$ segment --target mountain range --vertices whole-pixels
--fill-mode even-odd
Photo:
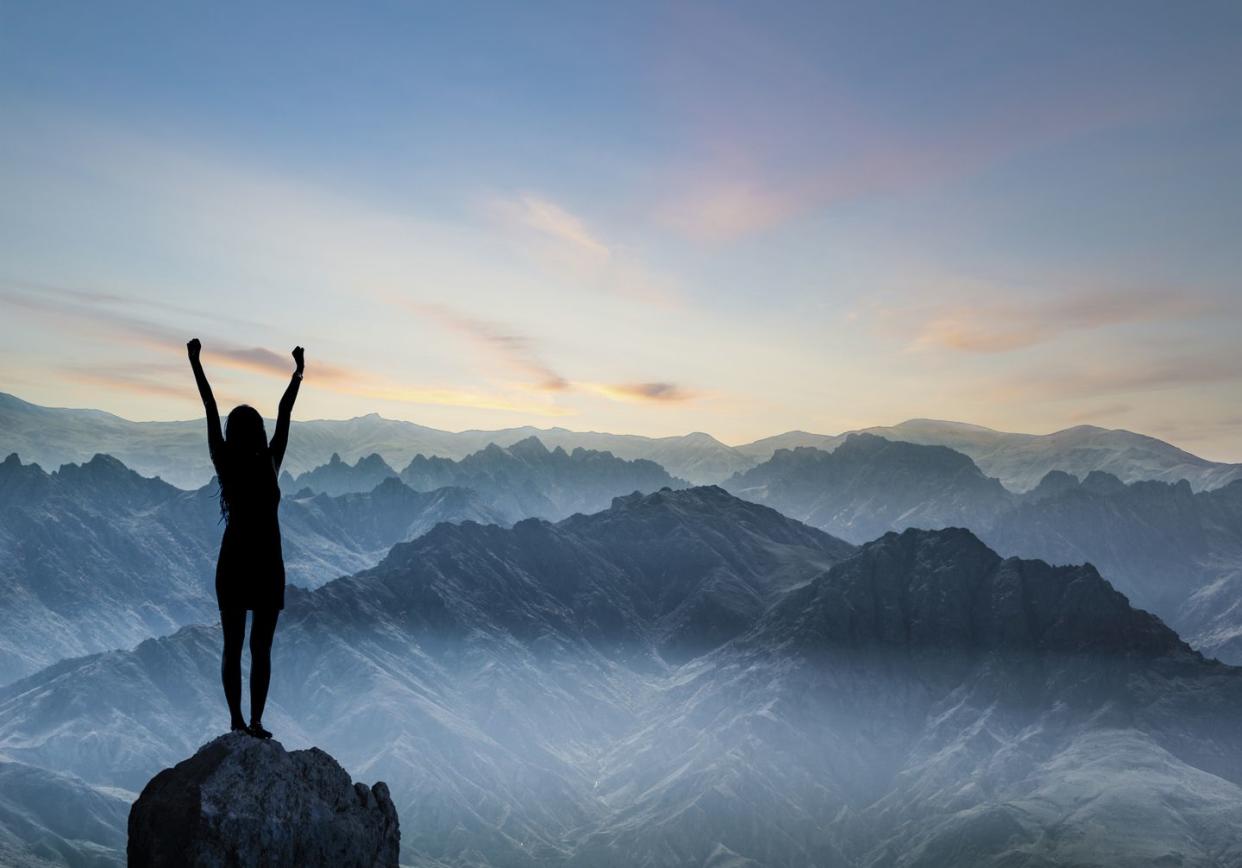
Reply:
[[[215,620],[214,563],[222,530],[215,481],[191,493],[136,473],[111,456],[97,455],[83,465],[67,464],[51,474],[13,454],[0,465],[0,587],[8,602],[0,610],[0,685],[61,658],[116,647],[129,647],[147,637],[165,634],[183,625]],[[417,456],[398,477],[377,455],[352,466],[337,460],[293,479],[286,474],[280,516],[288,582],[310,588],[377,563],[395,543],[412,539],[442,521],[470,520],[505,525],[530,516],[557,518],[606,507],[615,495],[686,485],[649,460],[628,461],[590,450],[548,450],[534,437],[503,449],[494,445],[457,461]]]
[[[1242,670],[1204,659],[1154,616],[1135,609],[1093,568],[1000,557],[966,529],[907,530],[855,547],[763,507],[708,487],[617,498],[607,511],[550,522],[530,518],[507,528],[470,522],[442,525],[393,549],[377,566],[312,590],[292,589],[276,642],[269,724],[287,745],[319,744],[364,778],[382,769],[402,818],[403,863],[489,866],[873,866],[1230,865],[1242,856]],[[86,786],[137,790],[153,772],[186,756],[225,725],[218,684],[219,627],[193,626],[133,648],[64,661],[0,689],[0,749],[14,761],[76,775]]]
[[[1153,610],[1201,650],[1231,662],[1242,662],[1242,479],[1210,491],[1194,491],[1188,482],[1143,481],[1128,483],[1100,470],[1081,478],[1051,470],[1033,490],[1016,494],[988,476],[965,454],[943,447],[890,441],[873,434],[850,435],[832,452],[810,447],[777,450],[768,461],[726,481],[723,486],[739,496],[774,507],[784,513],[853,542],[862,542],[894,529],[968,527],[999,552],[1061,563],[1093,563],[1136,605]]]
[[[274,648],[276,674],[266,722],[287,745],[326,747],[356,776],[389,780],[402,818],[403,863],[443,866],[880,866],[1242,865],[1242,671],[1225,664],[1242,661],[1242,483],[1235,471],[1130,432],[1080,428],[1038,438],[927,420],[833,437],[795,432],[733,448],[704,435],[656,439],[528,428],[454,433],[374,417],[294,424],[300,458],[282,478],[281,520],[290,585]],[[51,473],[12,454],[0,467],[0,864],[120,865],[127,804],[153,773],[184,758],[224,728],[212,576],[221,523],[199,422],[133,423],[97,412],[43,409],[0,394],[0,445],[76,457]],[[164,478],[148,478],[89,445],[95,436]],[[685,487],[708,476],[724,486]]]
[[[569,453],[559,446],[549,451],[537,437],[529,437],[504,448],[494,444],[458,460],[418,454],[399,474],[374,452],[351,466],[334,453],[329,463],[295,477],[282,473],[282,488],[289,491],[307,490],[331,494],[369,491],[386,479],[399,479],[415,490],[428,491],[447,486],[466,488],[478,493],[500,514],[513,521],[528,517],[560,519],[577,512],[594,512],[606,508],[613,497],[635,491],[650,492],[663,487],[683,488],[688,483],[670,476],[658,463],[644,459],[625,460],[604,452],[576,447]]]
[[[759,462],[769,459],[777,449],[804,446],[831,451],[853,434],[871,434],[893,441],[949,447],[970,457],[987,476],[995,477],[1014,492],[1032,489],[1048,473],[1056,469],[1080,477],[1097,470],[1112,474],[1125,482],[1148,480],[1176,482],[1185,478],[1195,490],[1218,488],[1242,477],[1242,464],[1209,461],[1156,438],[1122,429],[1108,429],[1090,425],[1080,425],[1044,435],[1003,432],[967,423],[916,418],[893,426],[876,426],[829,436],[794,430],[734,448]]]
[[[550,449],[607,451],[617,458],[654,460],[671,475],[694,484],[716,483],[769,459],[777,448],[809,446],[832,451],[851,433],[873,433],[891,440],[947,446],[970,456],[984,472],[1015,492],[1032,488],[1052,469],[1082,477],[1095,469],[1109,472],[1126,482],[1148,479],[1174,482],[1185,478],[1195,490],[1218,488],[1242,476],[1242,465],[1209,461],[1152,437],[1118,429],[1080,426],[1045,435],[1006,433],[967,423],[920,420],[833,435],[793,431],[733,447],[703,433],[654,438],[635,435],[524,426],[503,429],[451,432],[371,414],[347,420],[294,421],[285,466],[295,477],[329,462],[333,453],[350,463],[378,453],[391,468],[404,467],[418,455],[459,460],[494,443],[502,449],[534,436]],[[98,452],[112,455],[144,475],[160,477],[187,490],[208,482],[213,472],[202,445],[206,433],[203,421],[134,422],[100,411],[41,407],[0,392],[0,450],[49,467],[85,462]]]
[[[490,431],[474,430],[451,432],[371,414],[347,420],[294,421],[284,466],[295,476],[329,462],[333,453],[352,463],[378,452],[391,467],[404,467],[419,454],[459,460],[492,444],[504,448],[534,436],[549,448],[604,450],[619,458],[654,460],[675,477],[701,483],[720,480],[755,462],[703,432],[661,438],[525,426]],[[200,488],[214,473],[203,446],[206,434],[204,420],[135,422],[101,411],[41,407],[0,392],[0,449],[22,455],[25,460],[51,467],[87,461],[96,453],[109,453],[145,476],[156,476],[186,489]],[[274,431],[274,421],[267,420],[267,431]]]
[[[217,619],[213,572],[222,530],[216,484],[189,493],[157,479],[143,477],[110,456],[98,455],[83,465],[68,464],[50,473],[11,454],[0,466],[0,656],[0,684],[63,658],[111,648],[131,647],[146,637],[166,634],[184,625]],[[504,521],[477,493],[451,487],[423,493],[394,480],[364,495],[283,497],[280,516],[288,582],[310,587],[378,563],[394,543],[413,538],[441,521]]]

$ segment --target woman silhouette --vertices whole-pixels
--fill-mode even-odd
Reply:
[[[220,485],[220,509],[226,523],[217,564],[215,586],[224,638],[221,671],[222,682],[231,717],[231,731],[245,731],[258,738],[272,737],[261,722],[271,676],[271,647],[279,612],[284,606],[284,566],[277,512],[280,496],[277,475],[287,446],[291,415],[304,370],[303,347],[291,351],[297,367],[281,400],[274,435],[268,443],[262,417],[254,408],[243,404],[230,411],[223,434],[215,401],[200,361],[201,342],[194,338],[186,346],[207,418],[209,451]],[[248,726],[241,712],[241,657],[247,610],[253,611],[250,642],[251,660],[250,688],[251,716]]]

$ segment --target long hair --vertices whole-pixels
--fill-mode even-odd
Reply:
[[[249,405],[239,405],[228,414],[225,429],[225,452],[224,471],[220,475],[220,506],[222,519],[227,521],[231,512],[246,503],[270,496],[277,483],[269,451],[268,441],[263,420],[259,412]]]

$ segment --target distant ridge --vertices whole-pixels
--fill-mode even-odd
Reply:
[[[1124,482],[1147,480],[1175,482],[1185,478],[1196,491],[1219,488],[1242,476],[1242,464],[1209,461],[1151,436],[1120,429],[1107,429],[1091,425],[1080,425],[1044,435],[1003,432],[971,423],[926,419],[912,419],[893,426],[878,426],[832,435],[792,431],[737,446],[735,450],[758,461],[767,460],[777,449],[807,446],[832,451],[853,434],[874,434],[890,440],[926,445],[946,446],[970,456],[985,474],[996,478],[1010,490],[1022,492],[1034,488],[1047,473],[1056,469],[1081,477],[1098,470],[1109,472]]]
[[[951,447],[971,457],[985,473],[1016,492],[1031,489],[1052,469],[1083,477],[1094,470],[1104,470],[1127,482],[1149,479],[1173,482],[1186,478],[1195,490],[1217,489],[1242,476],[1242,464],[1209,461],[1153,437],[1124,430],[1082,425],[1045,435],[1001,432],[968,423],[922,419],[831,435],[792,431],[732,447],[701,431],[664,437],[524,426],[493,430],[471,429],[453,432],[370,414],[345,420],[295,421],[285,467],[294,477],[327,463],[334,453],[349,465],[377,453],[392,469],[405,467],[417,454],[458,460],[495,442],[502,449],[535,435],[548,449],[577,447],[609,452],[618,458],[655,460],[671,475],[695,484],[717,483],[766,460],[779,448],[809,446],[832,451],[851,433],[872,433],[891,440]],[[109,453],[144,475],[158,476],[179,487],[193,490],[211,478],[201,420],[135,422],[101,411],[42,407],[0,392],[0,454],[14,453],[47,467],[87,461],[97,452]]]
[[[636,492],[651,492],[664,487],[685,488],[689,483],[668,474],[658,463],[644,459],[620,459],[609,452],[575,447],[569,452],[559,445],[549,450],[537,436],[531,436],[502,448],[494,442],[459,460],[418,454],[399,473],[375,453],[351,465],[334,453],[328,463],[295,477],[282,473],[281,486],[287,492],[308,491],[332,495],[369,492],[388,480],[399,480],[416,491],[428,491],[449,486],[475,490],[501,517],[510,522],[533,516],[557,520],[578,512],[594,512],[606,508],[615,496]]]
[[[659,437],[526,426],[493,430],[473,429],[451,432],[400,420],[390,420],[373,413],[351,419],[295,421],[284,468],[294,477],[327,463],[335,452],[347,464],[377,453],[393,468],[404,467],[417,455],[461,459],[494,443],[503,449],[535,435],[547,448],[571,451],[576,447],[609,452],[622,460],[646,459],[659,463],[669,474],[695,484],[717,482],[756,462],[701,431],[682,436]],[[134,422],[100,411],[41,407],[0,391],[0,454],[16,452],[24,459],[49,467],[85,462],[98,452],[110,453],[144,476],[157,476],[187,490],[204,485],[212,476],[202,420]]]

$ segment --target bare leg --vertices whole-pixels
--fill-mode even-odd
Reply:
[[[231,718],[231,729],[235,730],[245,728],[245,720],[240,707],[241,693],[241,654],[244,641],[246,613],[243,609],[221,609],[221,621],[224,639],[221,668],[222,683]]]
[[[255,610],[252,619],[250,642],[251,663],[250,682],[251,710],[251,724],[253,729],[261,724],[270,682],[271,670],[271,649],[275,630],[280,610]]]

